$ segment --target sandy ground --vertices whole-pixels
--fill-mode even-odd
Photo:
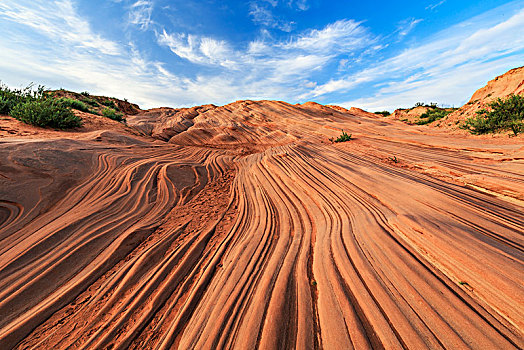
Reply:
[[[95,119],[77,131],[61,132],[23,126],[7,117],[0,118],[0,349],[138,349],[295,348],[354,349],[449,348],[502,349],[523,348],[524,310],[524,138],[480,137],[423,126],[414,126],[362,113],[310,104],[299,106],[267,101],[243,101],[221,107],[209,106],[179,110],[160,109],[128,118],[129,127]],[[336,145],[327,141],[343,129],[354,136],[352,141]]]

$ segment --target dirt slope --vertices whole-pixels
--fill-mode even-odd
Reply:
[[[108,125],[101,129],[72,132],[38,132],[0,135],[0,349],[107,349],[179,349],[254,348],[397,349],[450,348],[503,349],[524,348],[524,286],[524,150],[521,137],[508,139],[467,136],[424,126],[408,126],[401,122],[340,108],[311,104],[295,105],[274,101],[239,101],[228,105],[143,111],[127,120],[136,132]],[[342,128],[355,138],[344,144],[331,144],[328,139],[339,135]]]

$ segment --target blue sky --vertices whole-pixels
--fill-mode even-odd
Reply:
[[[309,101],[378,110],[408,107],[419,101],[458,106],[466,102],[475,90],[497,75],[524,64],[524,1],[404,0],[391,1],[323,0],[255,0],[251,1],[209,0],[195,1],[161,0],[1,0],[0,5],[0,80],[12,87],[26,86],[30,81],[52,88],[63,88],[125,98],[147,108],[161,106],[188,106],[211,103],[223,104],[242,99],[276,99],[294,103]]]

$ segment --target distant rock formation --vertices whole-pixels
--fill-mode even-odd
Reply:
[[[469,102],[456,111],[452,113],[440,121],[439,126],[450,126],[457,125],[462,121],[470,117],[475,116],[477,111],[487,106],[487,104],[498,98],[503,98],[513,94],[524,95],[524,66],[510,70],[502,75],[499,76],[488,82],[487,85],[481,88],[474,93]]]

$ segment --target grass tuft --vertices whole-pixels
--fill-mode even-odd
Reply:
[[[348,134],[342,130],[342,134],[336,139],[330,138],[330,141],[335,143],[344,142],[350,141],[352,138],[352,134]]]
[[[394,157],[388,157],[388,161],[389,160],[395,163],[398,163],[399,161],[396,156],[392,156]]]

